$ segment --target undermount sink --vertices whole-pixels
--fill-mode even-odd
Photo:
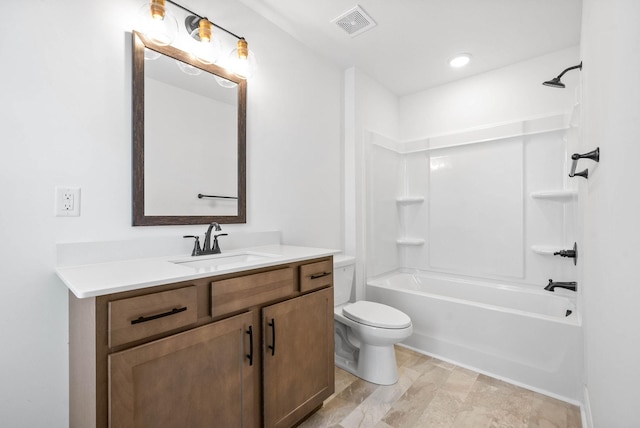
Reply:
[[[250,265],[267,260],[275,256],[270,255],[253,253],[235,253],[233,254],[223,254],[208,256],[199,256],[184,260],[172,261],[175,264],[200,270],[215,270],[222,267],[237,267],[245,265]]]

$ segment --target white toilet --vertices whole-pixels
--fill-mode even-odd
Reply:
[[[411,336],[413,330],[411,320],[408,315],[392,307],[378,303],[366,301],[351,302],[355,279],[355,258],[338,254],[334,259],[334,311],[335,365],[367,381],[382,385],[391,385],[398,381],[397,364],[393,345]]]

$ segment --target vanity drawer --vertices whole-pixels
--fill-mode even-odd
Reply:
[[[217,281],[211,282],[212,316],[215,317],[248,308],[281,298],[286,297],[294,293],[293,268],[284,268],[276,270]]]
[[[109,302],[109,347],[113,347],[166,332],[195,323],[197,319],[197,291],[195,286],[188,287],[136,297],[118,300]]]
[[[330,286],[333,284],[333,263],[332,259],[327,260],[300,266],[300,291],[304,292]]]

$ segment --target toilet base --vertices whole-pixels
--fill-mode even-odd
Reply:
[[[395,384],[398,380],[398,374],[394,346],[373,346],[361,344],[357,360],[351,360],[335,354],[335,365],[356,376],[371,383],[382,385],[390,385]]]

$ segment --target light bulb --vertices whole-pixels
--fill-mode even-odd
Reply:
[[[248,49],[248,44],[245,39],[242,38],[238,40],[236,49],[232,50],[229,56],[229,63],[233,72],[238,76],[245,79],[253,77],[257,69],[257,63],[255,55],[252,51]]]
[[[196,42],[192,44],[191,50],[198,60],[206,64],[211,64],[216,63],[219,58],[222,48],[222,44],[220,40],[212,34],[212,23],[206,18],[201,18],[191,15],[193,16],[188,17],[185,24],[190,33],[190,35]]]
[[[179,69],[184,73],[188,75],[196,76],[202,73],[202,70],[189,64],[183,62],[178,60],[175,60],[176,63]]]
[[[151,2],[143,5],[138,13],[138,29],[147,37],[156,43],[165,46],[172,43],[178,33],[178,25],[175,16],[164,7],[164,0],[151,0]]]
[[[209,42],[201,41],[196,43],[193,49],[193,52],[197,59],[206,64],[211,64],[216,63],[220,55],[222,48],[222,44],[218,38],[213,37]]]
[[[155,60],[159,58],[160,58],[161,54],[158,52],[151,49],[145,47],[144,52],[144,59],[147,60]]]
[[[215,79],[220,86],[226,88],[233,88],[237,86],[238,85],[234,82],[225,78],[215,75],[214,74]]]

